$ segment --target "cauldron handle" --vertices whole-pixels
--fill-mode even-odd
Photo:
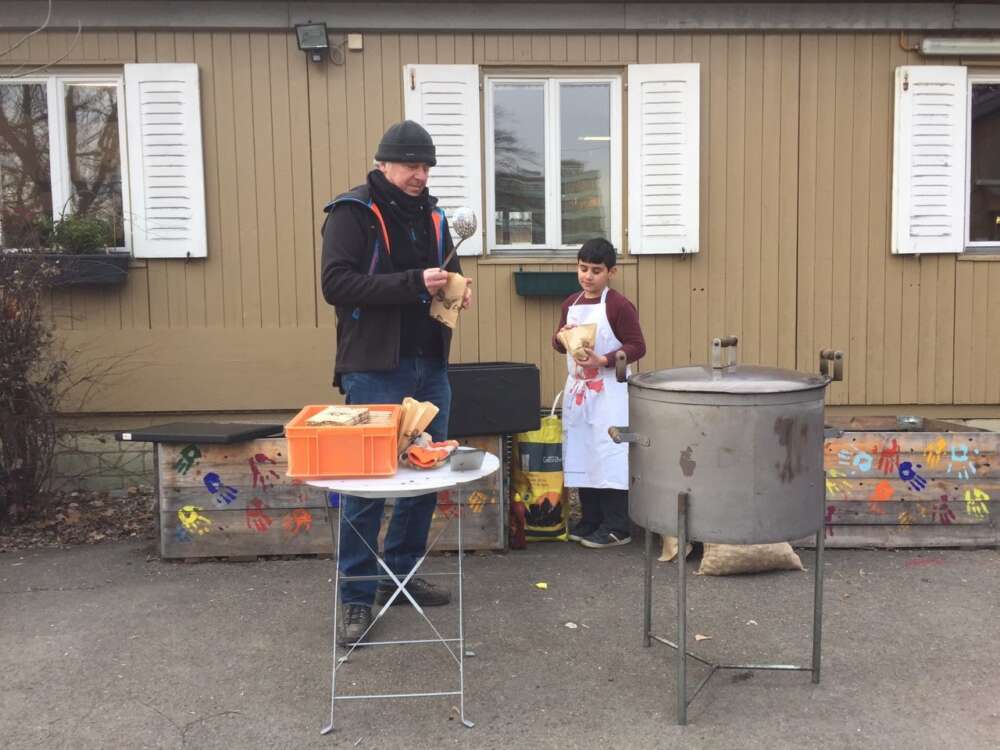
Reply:
[[[822,349],[819,354],[820,362],[819,367],[821,375],[828,378],[830,382],[843,381],[843,352],[830,349]],[[832,376],[830,372],[830,362],[833,362]]]
[[[624,351],[619,350],[616,354],[615,359],[615,368],[617,381],[623,383],[627,381],[627,358]]]
[[[738,337],[734,336],[728,336],[713,338],[712,343],[711,356],[713,369],[722,369],[736,366],[737,361],[736,354],[736,348],[738,344]],[[726,362],[723,365],[722,358],[723,349],[727,350]]]
[[[617,444],[624,443],[633,443],[642,447],[651,447],[651,442],[649,438],[638,433],[631,432],[629,427],[625,426],[613,426],[608,429],[609,436],[613,442]]]

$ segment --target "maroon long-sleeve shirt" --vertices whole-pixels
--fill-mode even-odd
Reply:
[[[620,350],[624,352],[629,363],[639,360],[647,352],[636,308],[626,297],[613,289],[609,289],[606,299],[606,310],[609,323],[615,336],[622,344]],[[567,311],[574,302],[579,305],[600,303],[600,298],[589,299],[575,292],[563,301],[561,316],[556,332],[567,324]],[[613,365],[618,349],[608,352],[595,352],[608,358],[609,365]],[[565,348],[553,334],[552,346],[561,353],[566,353]]]

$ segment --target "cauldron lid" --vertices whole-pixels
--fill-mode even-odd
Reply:
[[[791,370],[751,365],[735,365],[730,367],[716,369],[708,366],[690,366],[639,374],[629,378],[629,384],[636,387],[668,391],[714,393],[757,394],[791,392],[825,388],[829,379],[819,374],[806,374]]]

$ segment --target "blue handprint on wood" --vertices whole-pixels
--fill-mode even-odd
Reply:
[[[907,483],[910,489],[915,492],[921,492],[927,485],[927,480],[916,471],[911,462],[905,461],[900,463],[898,471],[899,478]],[[921,468],[918,464],[917,468]]]
[[[203,481],[206,488],[215,498],[217,503],[229,505],[236,499],[239,491],[235,488],[224,484],[218,474],[214,472],[209,472],[204,476]]]

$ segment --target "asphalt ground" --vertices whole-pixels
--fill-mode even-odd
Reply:
[[[329,708],[332,560],[313,559],[191,564],[161,562],[147,542],[0,554],[0,745],[4,748],[503,748],[1000,748],[1000,551],[827,551],[822,682],[813,686],[808,673],[719,672],[690,706],[688,727],[675,726],[674,651],[662,645],[641,646],[642,545],[596,551],[561,543],[535,544],[526,551],[466,557],[465,609],[468,646],[476,655],[466,660],[466,714],[477,726],[466,730],[458,720],[457,698],[338,702],[334,734],[319,736]],[[808,663],[811,646],[812,552],[801,551],[807,571],[689,580],[689,636],[692,650],[715,662]],[[355,652],[338,673],[338,693],[452,690],[458,686],[456,664],[441,645],[373,648]],[[654,585],[654,632],[673,638],[675,564],[657,564]],[[379,625],[378,638],[434,636],[411,607],[395,607]],[[443,635],[456,634],[455,604],[429,613]],[[433,570],[453,569],[455,556],[430,559]],[[689,661],[692,688],[706,671]]]

